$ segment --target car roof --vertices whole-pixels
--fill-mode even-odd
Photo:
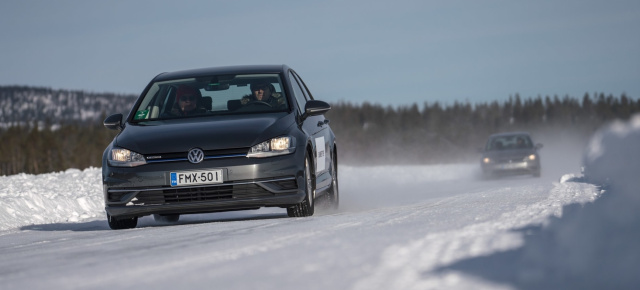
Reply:
[[[156,76],[152,81],[160,81],[183,78],[223,74],[242,74],[249,73],[247,74],[270,73],[282,73],[288,71],[289,67],[283,64],[281,65],[248,65],[226,66],[193,69],[162,73]]]
[[[504,133],[499,133],[490,135],[489,138],[505,136],[510,136],[525,135],[529,136],[531,135],[527,132],[502,132]]]

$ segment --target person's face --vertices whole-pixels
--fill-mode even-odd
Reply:
[[[268,86],[258,86],[254,88],[253,93],[254,96],[256,100],[260,101],[264,101],[268,99],[270,97],[271,93],[271,92]]]
[[[184,95],[179,97],[179,103],[180,109],[184,112],[188,112],[193,110],[196,106],[196,100],[197,100],[196,96],[192,95]]]

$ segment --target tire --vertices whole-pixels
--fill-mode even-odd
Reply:
[[[334,159],[332,162],[331,166],[332,182],[331,188],[330,188],[327,196],[328,206],[330,209],[337,210],[339,207],[339,193],[338,172],[336,160]]]
[[[172,214],[166,215],[154,214],[153,216],[155,221],[161,223],[175,223],[179,221],[180,215],[178,214]]]
[[[137,225],[138,217],[119,219],[113,217],[108,214],[107,213],[107,218],[109,226],[112,230],[116,230],[127,229],[135,228]]]
[[[311,177],[310,160],[308,152],[305,157],[305,168],[304,172],[305,184],[305,199],[301,202],[291,207],[287,208],[287,213],[289,217],[303,217],[312,216],[315,210],[315,206],[313,194],[314,191],[313,184]]]
[[[534,171],[533,175],[534,177],[538,177],[538,179],[541,175],[541,170],[539,169],[535,171]]]

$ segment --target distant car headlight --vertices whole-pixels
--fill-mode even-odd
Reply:
[[[126,149],[118,148],[112,148],[108,160],[109,165],[117,167],[133,167],[143,165],[147,163],[143,155]]]
[[[487,157],[483,158],[482,162],[483,160],[483,164],[484,163],[486,164],[491,163],[491,159]]]
[[[251,147],[246,157],[255,158],[259,158],[290,154],[295,152],[295,138],[288,136],[283,137],[278,137],[258,144]]]
[[[531,160],[532,161],[536,159],[536,158],[535,154],[532,154],[530,155],[525,159]]]

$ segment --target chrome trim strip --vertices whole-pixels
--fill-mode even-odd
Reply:
[[[245,157],[248,155],[246,154],[233,154],[231,155],[226,155],[208,156],[204,158],[204,160],[213,159],[232,158],[241,157]],[[184,161],[188,161],[188,158],[174,158],[172,159],[156,159],[146,160],[147,163],[158,163],[167,162]]]
[[[208,159],[215,159],[228,158],[241,157],[245,157],[248,155],[246,154],[233,154],[231,155],[222,155],[212,156],[208,156],[204,158],[205,160]]]
[[[161,159],[147,160],[147,162],[148,164],[155,163],[169,162],[180,161],[188,161],[188,159],[186,158],[177,158],[175,159]]]

